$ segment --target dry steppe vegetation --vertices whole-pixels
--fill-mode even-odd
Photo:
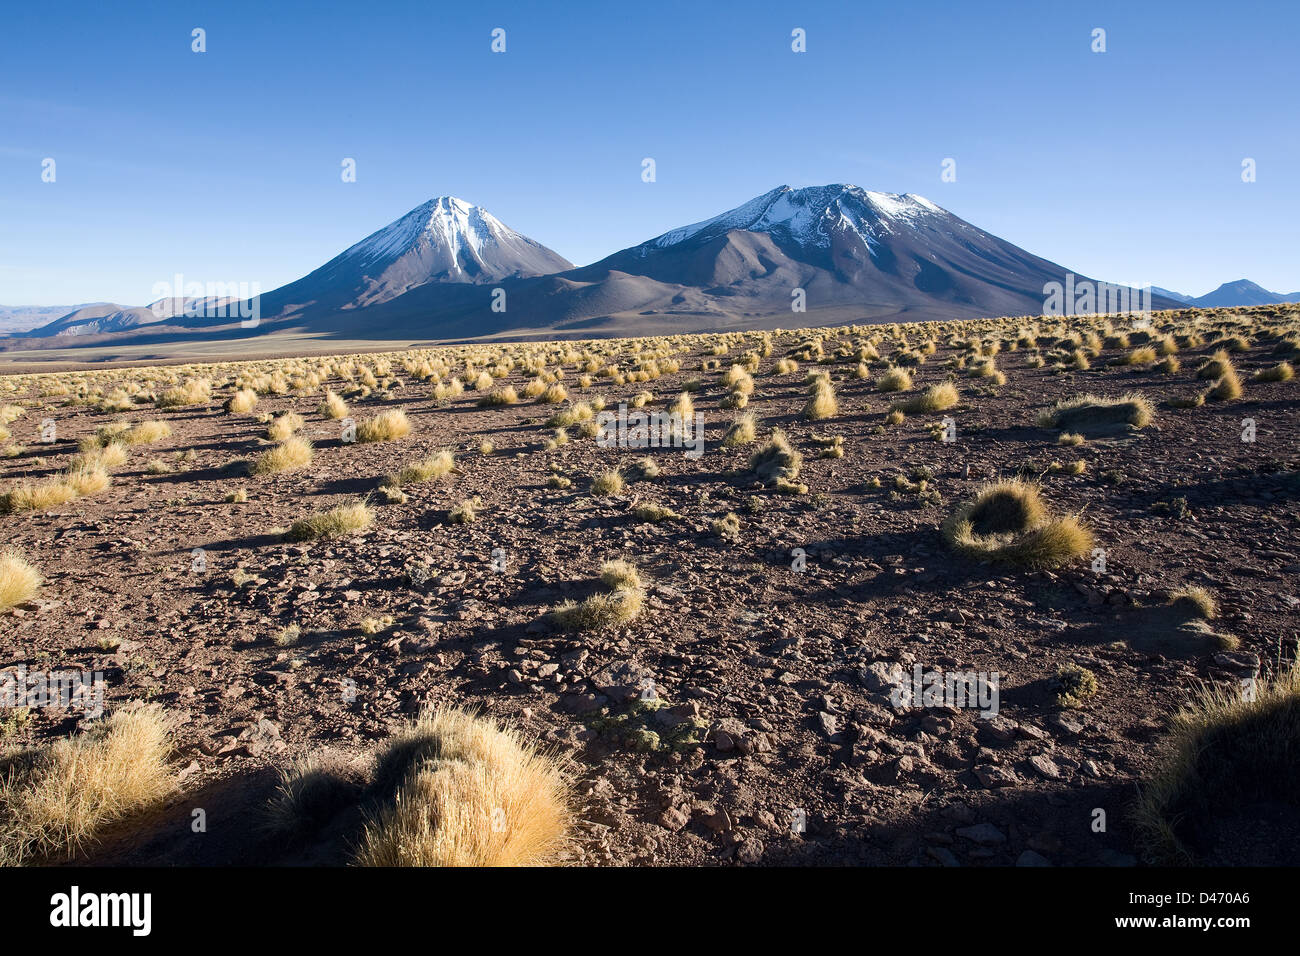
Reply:
[[[517,344],[476,344],[398,352],[0,376],[0,671],[99,670],[108,682],[105,719],[49,708],[0,710],[0,862],[82,859],[105,863],[620,864],[802,863],[1096,865],[1281,862],[1299,834],[1294,613],[1300,602],[1300,398],[1292,364],[1300,354],[1300,310],[1278,307],[1157,313],[1147,325],[1121,317],[1037,318]],[[999,714],[988,720],[966,707],[899,707],[889,692],[915,668],[999,674]],[[704,418],[705,454],[693,459],[679,447],[600,447],[597,421],[620,407]],[[207,808],[209,839],[188,840],[190,811]]]

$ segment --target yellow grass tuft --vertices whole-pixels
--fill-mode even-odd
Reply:
[[[1040,427],[1055,428],[1085,434],[1117,428],[1127,425],[1140,430],[1154,420],[1154,408],[1145,396],[1135,392],[1129,392],[1115,398],[1107,398],[1092,394],[1085,394],[1057,403],[1037,416],[1035,421]]]
[[[448,450],[442,450],[427,456],[419,461],[403,467],[398,473],[385,479],[385,484],[394,487],[400,487],[404,485],[424,482],[445,476],[455,469],[454,454]]]
[[[311,443],[300,437],[294,436],[258,456],[252,466],[252,473],[259,475],[275,474],[299,470],[310,465],[313,459],[313,449]]]
[[[9,772],[0,778],[0,865],[19,865],[61,856],[70,857],[96,837],[106,825],[153,807],[175,789],[166,764],[170,749],[167,720],[156,706],[121,710],[79,735],[59,740],[44,750],[28,753],[11,762]]]
[[[341,505],[294,521],[287,533],[289,540],[300,541],[337,538],[364,530],[373,524],[373,512],[366,502],[361,501],[347,505]]]
[[[877,379],[876,386],[878,391],[887,393],[910,390],[913,385],[911,373],[906,369],[899,367],[890,367]]]
[[[911,414],[944,411],[953,407],[961,400],[958,390],[952,382],[943,382],[929,387],[925,391],[899,406],[904,412]]]
[[[338,420],[348,417],[349,411],[347,404],[339,395],[332,391],[327,391],[325,398],[319,407],[318,412],[329,419]]]
[[[803,460],[802,454],[793,447],[782,429],[774,429],[767,444],[753,454],[750,461],[750,468],[764,484],[771,486],[781,481],[792,482],[799,476]]]
[[[357,423],[356,435],[358,443],[370,443],[397,440],[408,436],[411,432],[411,425],[404,411],[397,409],[382,412],[376,416]]]
[[[247,414],[255,408],[259,400],[257,393],[251,389],[239,389],[224,403],[224,411],[231,414]]]
[[[362,866],[531,866],[555,863],[571,832],[573,815],[569,786],[557,761],[524,742],[516,732],[501,729],[485,719],[450,708],[426,713],[394,735],[380,759],[382,778],[394,780],[392,800],[368,817],[355,860]]]
[[[28,601],[36,594],[43,581],[42,577],[35,567],[13,552],[0,553],[0,612]]]
[[[1207,686],[1171,719],[1168,749],[1161,766],[1141,791],[1134,818],[1145,854],[1152,862],[1164,865],[1197,863],[1191,834],[1213,830],[1216,820],[1241,814],[1247,806],[1273,803],[1294,807],[1295,796],[1300,790],[1300,762],[1295,759],[1300,747],[1300,666],[1294,663],[1271,680],[1256,680],[1253,696],[1245,695],[1237,684]]]
[[[1018,480],[1007,480],[983,486],[973,499],[961,505],[943,525],[943,535],[953,549],[966,556],[978,560],[1010,563],[1030,567],[1057,567],[1088,553],[1092,546],[1092,534],[1074,517],[1052,518],[1036,485]]]

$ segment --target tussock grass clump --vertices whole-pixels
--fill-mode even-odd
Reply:
[[[259,400],[257,392],[251,389],[239,389],[224,403],[223,410],[228,414],[248,414],[255,408]]]
[[[1225,350],[1220,349],[1198,367],[1196,373],[1198,379],[1219,379],[1229,372],[1235,370],[1230,357]]]
[[[1207,394],[1207,398],[1220,401],[1234,400],[1241,397],[1244,391],[1241,381],[1235,370],[1229,369],[1224,375],[1217,380]]]
[[[948,410],[958,404],[960,397],[958,390],[952,382],[943,382],[929,387],[920,394],[899,406],[907,414],[930,413]]]
[[[364,774],[357,768],[349,766],[339,754],[324,752],[309,754],[294,760],[287,766],[279,769],[279,783],[260,823],[265,831],[291,838],[308,836],[319,831],[341,810],[361,799],[363,792]]]
[[[7,513],[48,510],[71,501],[78,497],[77,489],[70,483],[58,476],[39,480],[19,483],[0,495],[0,513]]]
[[[1091,670],[1074,663],[1068,663],[1059,666],[1056,671],[1052,683],[1056,693],[1056,701],[1059,706],[1066,708],[1077,708],[1097,693],[1099,685],[1096,676]]]
[[[558,762],[524,742],[514,731],[500,729],[486,719],[455,710],[443,709],[426,713],[393,736],[379,760],[381,779],[394,781],[392,798],[367,818],[355,861],[362,866],[531,866],[555,863],[571,832],[573,815],[569,786]]]
[[[767,443],[752,455],[750,461],[750,468],[764,485],[775,486],[781,481],[792,482],[799,477],[803,461],[803,455],[793,447],[782,429],[774,429]]]
[[[1131,366],[1140,365],[1148,365],[1156,362],[1158,355],[1156,349],[1151,346],[1144,346],[1134,349],[1121,359],[1118,364]]]
[[[569,396],[567,391],[563,385],[557,382],[552,384],[545,388],[537,398],[538,402],[542,404],[558,404],[567,400]]]
[[[382,633],[393,627],[395,620],[393,616],[389,615],[382,615],[377,617],[373,616],[364,618],[358,625],[358,629],[363,633],[371,636]]]
[[[1057,567],[1088,553],[1092,545],[1092,535],[1074,516],[1053,519],[1035,484],[1014,479],[984,485],[973,499],[962,504],[944,524],[942,531],[945,539],[954,550],[976,560],[1009,563],[1029,567]]]
[[[1140,840],[1150,861],[1164,866],[1195,863],[1203,848],[1215,846],[1214,831],[1223,818],[1239,817],[1261,803],[1287,806],[1291,820],[1296,819],[1300,789],[1300,690],[1300,666],[1294,664],[1272,679],[1256,681],[1253,700],[1236,685],[1207,686],[1171,719],[1168,749],[1158,770],[1141,790],[1135,816]]]
[[[190,379],[183,384],[165,390],[156,400],[155,405],[159,408],[183,407],[205,403],[211,399],[211,383],[205,379]]]
[[[107,469],[120,467],[128,460],[128,453],[125,445],[118,441],[111,441],[106,444],[99,445],[92,442],[87,444],[86,450],[73,458],[70,464],[70,469]]]
[[[1085,436],[1077,433],[1069,432],[1062,432],[1058,437],[1058,444],[1065,446],[1072,447],[1084,444],[1086,440]]]
[[[251,467],[252,474],[259,475],[278,474],[302,469],[310,465],[313,459],[313,448],[310,442],[298,436],[294,436],[287,439],[278,445],[264,452],[255,459]]]
[[[889,393],[910,390],[913,386],[911,373],[906,369],[898,367],[890,367],[877,379],[876,388],[879,392]]]
[[[601,473],[594,478],[591,485],[592,494],[599,497],[604,497],[621,494],[625,487],[624,478],[618,469],[610,469]]]
[[[733,512],[729,512],[724,516],[711,522],[711,529],[715,535],[729,541],[738,541],[741,535],[741,527],[739,517]]]
[[[681,516],[670,508],[656,503],[638,503],[632,508],[632,513],[637,520],[642,522],[655,523],[672,520],[679,520]]]
[[[267,436],[271,441],[282,442],[290,437],[305,424],[303,417],[296,412],[288,411],[272,420],[267,429]]]
[[[623,559],[614,559],[603,563],[599,578],[602,584],[614,590],[623,589],[642,589],[643,583],[639,571],[633,563]]]
[[[1130,392],[1115,398],[1107,398],[1091,394],[1085,394],[1057,403],[1037,416],[1036,422],[1040,427],[1060,429],[1084,434],[1127,426],[1139,429],[1151,423],[1154,418],[1154,409],[1149,400],[1139,393]]]
[[[638,570],[629,562],[620,559],[604,563],[599,580],[612,591],[593,595],[580,603],[567,601],[552,611],[550,616],[554,624],[564,630],[592,631],[628,623],[640,614],[644,601],[644,586]]]
[[[497,407],[516,404],[520,399],[514,386],[505,386],[500,388],[494,389],[483,396],[477,404],[481,407]]]
[[[804,418],[810,420],[823,420],[835,416],[839,410],[838,402],[832,385],[827,377],[819,376],[812,383],[810,397],[802,412]]]
[[[1295,372],[1294,367],[1289,363],[1284,361],[1276,365],[1258,371],[1254,376],[1254,380],[1258,382],[1277,382],[1288,381],[1294,378]]]
[[[174,790],[174,783],[166,765],[170,749],[167,720],[156,706],[120,710],[79,735],[59,740],[43,750],[26,752],[8,760],[7,772],[0,776],[0,865],[19,865],[60,857],[69,858],[95,839],[106,825],[153,807]]]
[[[757,419],[751,411],[737,417],[728,429],[722,440],[723,447],[735,447],[753,442],[757,436]]]
[[[561,427],[565,428],[591,421],[594,417],[595,413],[591,405],[586,402],[576,402],[568,408],[555,412],[547,422],[548,427]]]
[[[1214,620],[1218,615],[1218,605],[1212,594],[1205,588],[1198,586],[1185,586],[1173,592],[1170,598],[1169,605],[1179,611],[1190,616],[1207,620]]]
[[[455,524],[468,524],[476,520],[483,503],[480,497],[476,496],[462,500],[449,510],[448,515],[449,522]]]
[[[357,443],[370,443],[396,440],[407,437],[411,432],[411,424],[405,412],[399,409],[391,409],[358,423],[356,433]]]
[[[43,582],[42,576],[37,569],[17,554],[11,552],[0,552],[0,613],[25,602],[34,597]]]
[[[172,428],[168,422],[160,420],[146,420],[138,423],[128,428],[117,436],[117,440],[128,446],[146,445],[156,443],[171,436]]]
[[[360,501],[352,504],[342,505],[295,520],[286,535],[289,540],[302,541],[338,538],[364,530],[373,524],[373,511],[366,502]]]
[[[349,410],[346,401],[332,390],[327,392],[325,397],[318,408],[318,413],[332,420],[339,420],[348,416]]]
[[[442,450],[431,454],[417,462],[404,466],[399,472],[386,478],[383,483],[391,488],[428,481],[443,477],[455,469],[454,454],[448,450]]]

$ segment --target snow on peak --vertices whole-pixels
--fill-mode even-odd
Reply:
[[[876,243],[878,231],[891,232],[898,226],[917,226],[927,217],[946,214],[941,208],[920,196],[869,191],[850,184],[832,184],[828,186],[796,188],[781,186],[738,207],[713,218],[668,232],[645,244],[643,251],[671,246],[694,237],[712,238],[733,230],[780,233],[802,245],[830,246],[832,228],[850,228],[859,233],[868,244]]]
[[[370,261],[389,259],[402,255],[425,237],[431,244],[446,248],[452,255],[454,261],[458,261],[461,249],[468,249],[477,257],[484,247],[516,234],[484,209],[453,196],[441,196],[428,201],[349,249],[343,255]]]

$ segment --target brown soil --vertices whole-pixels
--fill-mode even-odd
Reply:
[[[0,530],[48,579],[35,602],[0,617],[0,667],[104,670],[111,704],[150,698],[177,715],[182,794],[158,814],[110,837],[89,860],[127,863],[342,862],[352,819],[305,847],[269,843],[252,824],[288,759],[326,746],[360,757],[425,704],[455,702],[513,722],[573,759],[584,817],[572,860],[586,864],[1009,864],[1043,859],[1055,865],[1130,864],[1138,854],[1127,817],[1138,784],[1160,755],[1165,720],[1203,680],[1237,680],[1240,665],[1198,645],[1182,656],[1157,653],[1148,637],[1171,588],[1197,583],[1215,594],[1223,613],[1212,625],[1271,666],[1295,654],[1300,425],[1297,382],[1251,383],[1249,372],[1277,362],[1266,343],[1233,358],[1247,387],[1243,399],[1178,411],[1162,402],[1203,389],[1194,368],[1210,348],[1182,349],[1179,374],[1106,365],[1125,350],[1107,350],[1083,373],[1028,368],[1023,349],[997,356],[1009,383],[997,389],[960,376],[961,405],[878,431],[893,399],[848,376],[857,360],[831,365],[841,412],[827,422],[803,422],[805,362],[796,375],[772,376],[771,366],[798,341],[785,335],[754,377],[761,441],[778,425],[805,454],[806,497],[758,488],[746,468],[751,448],[721,449],[719,439],[735,413],[717,407],[725,391],[697,351],[682,355],[682,371],[654,382],[578,389],[571,368],[565,379],[574,400],[603,396],[611,407],[646,388],[670,402],[683,380],[702,378],[695,402],[709,424],[707,454],[693,462],[676,449],[650,451],[664,473],[609,499],[588,494],[589,477],[648,452],[602,449],[570,428],[570,443],[547,452],[549,405],[478,409],[474,391],[440,408],[411,376],[392,398],[350,402],[355,418],[402,407],[415,427],[407,440],[346,446],[314,396],[264,396],[255,412],[300,411],[316,462],[296,475],[245,477],[231,463],[264,447],[255,415],[223,415],[220,394],[204,407],[105,415],[49,399],[9,427],[30,451],[0,463],[0,485],[63,468],[81,438],[108,421],[165,417],[175,434],[153,448],[135,448],[108,491],[44,513],[0,516]],[[973,563],[950,554],[938,532],[942,520],[983,482],[1029,467],[1056,513],[1081,513],[1107,555],[1104,574],[1083,559],[1057,571],[1029,571]],[[286,543],[274,530],[309,512],[373,493],[384,474],[441,447],[455,448],[460,474],[408,488],[409,502],[375,505],[376,526],[343,542]],[[1000,674],[1000,720],[987,722],[968,709],[894,710],[870,667],[889,663]],[[628,627],[587,636],[553,630],[544,615],[564,598],[588,595],[603,558],[632,559],[650,583],[645,612]],[[1137,388],[1157,404],[1156,422],[1143,430],[1066,449],[1033,416],[1056,400],[1083,392],[1116,395]],[[647,675],[676,719],[698,713],[709,739],[647,754],[596,721],[629,711],[626,689]],[[1060,710],[1050,680],[1067,661],[1092,669],[1101,688],[1080,710]],[[39,712],[13,742],[37,742],[75,728],[76,717]],[[668,504],[683,520],[641,525],[628,513],[631,500]],[[946,377],[947,338],[915,373],[917,390]],[[894,478],[926,469],[942,502],[894,489]],[[193,449],[197,458],[170,475],[147,475],[146,461]],[[476,495],[485,507],[472,524],[448,524],[448,509]],[[811,435],[843,435],[845,457],[821,460]],[[957,421],[956,442],[934,441],[927,428],[948,413]],[[741,518],[738,540],[720,539],[710,524],[731,511]],[[33,435],[43,417],[55,418],[61,442],[41,447]],[[278,647],[271,638],[291,623],[303,629],[296,646]],[[550,464],[575,481],[571,491],[547,489]],[[389,614],[393,629],[366,636],[360,621]],[[1079,457],[1089,465],[1078,477],[1046,469]],[[207,810],[207,833],[189,831],[194,807]],[[1256,419],[1257,441],[1240,441],[1242,418]],[[191,571],[193,548],[206,550],[206,572]],[[243,486],[249,502],[227,505],[225,495]],[[791,570],[794,548],[806,551],[806,570]],[[647,722],[666,741],[669,717]],[[493,549],[504,549],[506,570],[494,571]]]

